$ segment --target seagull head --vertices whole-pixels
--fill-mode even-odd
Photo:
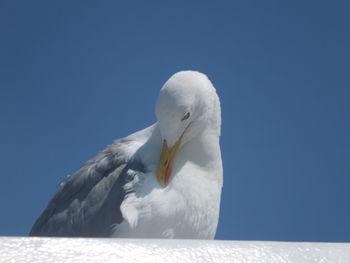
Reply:
[[[182,71],[175,74],[165,83],[160,92],[156,105],[156,114],[163,144],[157,169],[157,179],[162,186],[166,186],[171,178],[176,157],[181,150],[182,146],[188,143],[209,127],[211,127],[214,132],[217,131],[219,137],[220,129],[220,107],[218,98],[215,89],[207,76],[199,72],[193,71]]]

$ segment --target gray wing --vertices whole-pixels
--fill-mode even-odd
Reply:
[[[49,203],[47,207],[34,224],[30,233],[31,236],[55,236],[88,237],[103,237],[110,236],[113,226],[122,222],[123,218],[120,210],[120,206],[126,195],[126,190],[122,187],[130,180],[133,173],[128,173],[129,170],[144,172],[144,167],[141,161],[134,159],[128,159],[123,149],[133,142],[126,139],[122,139],[109,146],[101,153],[89,161],[73,174],[60,184],[60,188]]]

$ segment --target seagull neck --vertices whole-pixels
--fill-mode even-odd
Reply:
[[[219,142],[219,131],[207,128],[198,134],[192,139],[182,146],[180,152],[184,155],[186,159],[200,166],[205,167],[210,167],[214,161],[215,162],[221,158]]]

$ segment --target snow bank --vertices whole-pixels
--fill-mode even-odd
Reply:
[[[33,262],[38,263],[43,262],[47,263],[52,262],[81,262],[85,263],[94,262],[101,262],[105,263],[112,262],[163,262],[167,263],[176,262],[270,262],[350,262],[350,243],[300,243],[244,241],[220,241],[186,240],[112,239],[64,238],[8,237],[0,237],[0,262],[8,263],[13,262]]]

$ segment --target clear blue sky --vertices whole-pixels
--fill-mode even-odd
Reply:
[[[349,1],[122,1],[7,1],[0,2],[0,121],[0,162],[1,168],[0,201],[0,235],[27,235],[32,225],[56,190],[59,182],[114,140],[150,125],[155,121],[154,106],[160,87],[174,73],[183,69],[199,70],[207,74],[214,84],[221,99],[223,119],[221,143],[224,166],[224,185],[220,220],[217,235],[217,239],[258,240],[330,241],[350,241],[350,120],[350,66]]]

